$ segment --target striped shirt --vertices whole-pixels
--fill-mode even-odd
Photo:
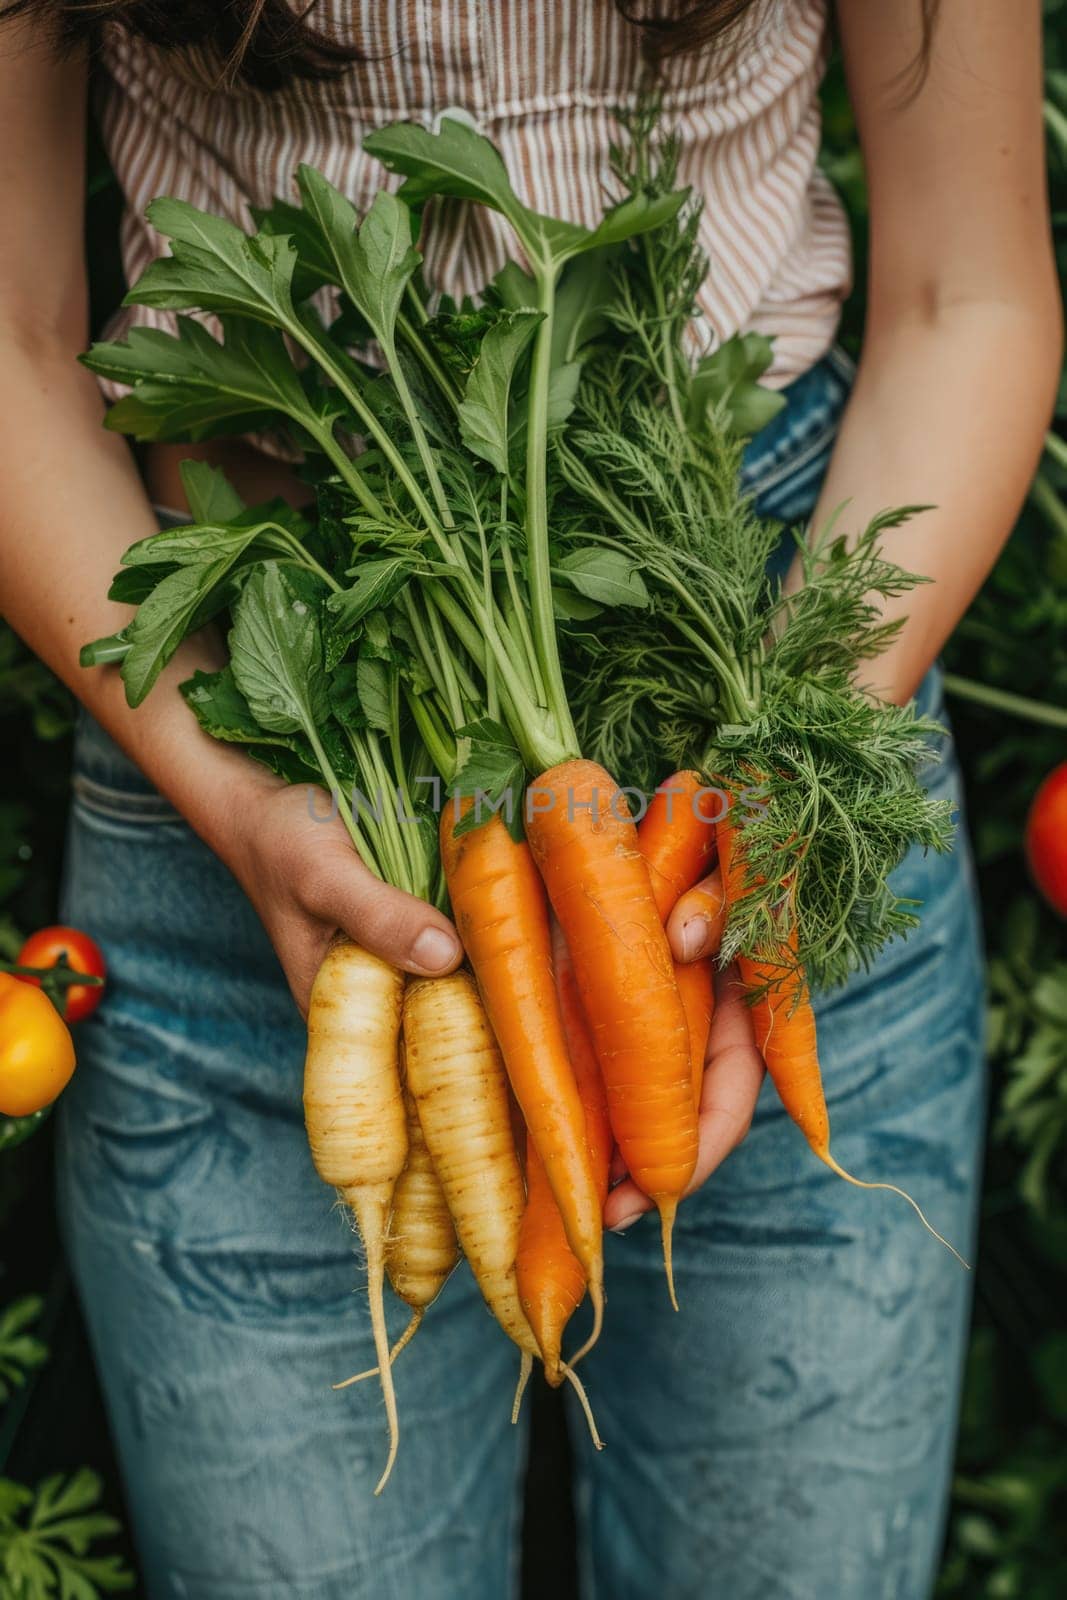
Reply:
[[[132,283],[166,244],[144,218],[145,205],[158,194],[175,196],[249,226],[249,206],[295,197],[294,174],[301,161],[317,167],[362,211],[380,186],[397,183],[360,146],[365,133],[394,120],[431,123],[443,110],[461,108],[497,143],[521,199],[540,211],[589,225],[617,194],[610,171],[610,146],[620,136],[614,112],[641,96],[642,66],[639,32],[606,0],[321,0],[313,12],[318,27],[357,42],[368,58],[327,83],[299,80],[269,92],[244,83],[221,87],[218,60],[199,47],[167,52],[109,23],[101,41],[98,81],[100,127],[126,203],[121,235],[125,277]],[[816,89],[825,63],[828,0],[757,0],[739,24],[709,50],[669,58],[658,81],[664,124],[681,134],[680,179],[703,198],[702,242],[712,265],[699,299],[699,336],[706,349],[742,329],[774,336],[771,381],[781,385],[811,367],[831,345],[850,276],[849,231],[835,192],[816,164],[821,127]],[[452,203],[437,207],[423,243],[428,284],[453,295],[478,291],[516,248],[502,217],[477,206]],[[133,324],[173,327],[171,313],[132,307],[114,317],[107,335],[118,338]]]

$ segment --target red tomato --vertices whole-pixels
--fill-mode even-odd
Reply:
[[[1053,769],[1040,786],[1033,800],[1027,820],[1025,834],[1026,853],[1032,875],[1039,889],[1050,905],[1063,916],[1067,916],[1067,761]]]
[[[17,956],[17,965],[41,968],[54,967],[63,955],[75,971],[102,978],[106,977],[106,964],[99,946],[86,933],[71,927],[56,925],[39,930],[28,938]],[[103,993],[103,985],[93,986],[73,985],[66,990],[66,1001],[63,1017],[68,1023],[82,1020],[93,1012],[99,1004]],[[39,979],[23,978],[23,982],[39,987]]]

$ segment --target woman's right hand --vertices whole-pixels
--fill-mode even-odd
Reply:
[[[313,980],[333,934],[340,929],[363,947],[409,972],[435,977],[452,970],[462,960],[462,949],[452,923],[434,907],[377,879],[359,859],[326,794],[303,786],[290,786],[263,774],[263,782],[252,784],[236,799],[222,836],[211,841],[254,905],[275,948],[299,1010],[306,1016]]]

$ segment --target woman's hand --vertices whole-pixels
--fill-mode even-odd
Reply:
[[[453,925],[431,906],[380,881],[363,865],[324,793],[271,780],[255,786],[233,809],[224,840],[212,841],[254,905],[275,947],[299,1010],[306,1016],[312,983],[331,937],[340,928],[360,945],[407,971],[433,977],[454,969],[463,954]]]

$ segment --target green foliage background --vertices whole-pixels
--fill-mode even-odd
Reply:
[[[1044,906],[1028,878],[1021,847],[1028,804],[1043,776],[1067,756],[1067,466],[1067,372],[1044,459],[1014,537],[946,652],[949,681],[964,679],[948,701],[965,768],[970,824],[977,856],[988,953],[989,1039],[994,1079],[973,1334],[961,1421],[953,1510],[938,1595],[963,1600],[1051,1600],[1067,1592],[1067,925]],[[858,289],[847,310],[844,338],[856,350],[862,326],[867,211],[862,167],[843,81],[836,70],[826,85],[824,165],[846,198],[855,228]],[[1046,0],[1046,119],[1052,204],[1061,282],[1067,283],[1067,3]],[[992,689],[1060,708],[1060,727],[990,708],[971,697]]]
[[[1067,443],[1067,374],[1053,434],[1016,534],[946,653],[951,679],[963,680],[950,704],[965,766],[988,942],[993,1099],[975,1318],[962,1416],[954,1500],[939,1596],[970,1600],[1056,1600],[1067,1591],[1067,1014],[1067,926],[1045,907],[1027,880],[1021,845],[1027,805],[1043,775],[1067,756],[1067,710],[1059,727],[980,703],[989,689],[1067,709]],[[8,756],[0,772],[0,953],[13,953],[23,932],[54,917],[70,730],[70,700],[0,622],[0,730]],[[113,1521],[97,1511],[98,1485],[91,1472],[29,1489],[0,1477],[0,1600],[49,1600],[59,1572],[79,1600],[129,1585],[124,1569],[50,1537],[48,1525],[66,1520],[86,1545],[113,1532]],[[47,1352],[36,1333],[43,1302],[7,1293],[20,1274],[9,1267],[21,1199],[38,1191],[48,1156],[46,1136],[0,1159],[0,1255],[8,1269],[0,1320],[0,1409],[18,1406],[18,1417],[0,1417],[0,1473],[15,1452],[17,1430]],[[835,70],[826,85],[824,164],[848,202],[855,229],[858,286],[845,318],[844,341],[856,349],[862,328],[866,211],[863,172],[843,82]],[[1067,281],[1067,0],[1046,0],[1046,112],[1052,197],[1061,275]],[[118,200],[99,152],[90,157],[89,249],[96,305],[113,305],[120,291],[114,244]]]

